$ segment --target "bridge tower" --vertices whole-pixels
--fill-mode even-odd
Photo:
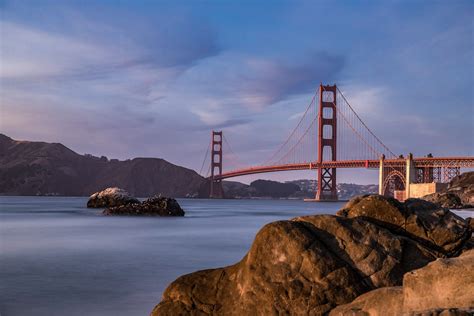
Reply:
[[[222,150],[223,140],[222,131],[212,131],[211,138],[211,170],[210,187],[210,191],[209,198],[223,198],[223,194],[222,181],[220,177],[222,174]]]
[[[333,161],[337,161],[337,112],[336,105],[337,85],[332,86],[328,85],[324,86],[320,83],[318,126],[318,163],[321,163],[326,160]],[[320,201],[333,201],[338,200],[336,184],[336,168],[317,168],[318,180],[315,200]]]

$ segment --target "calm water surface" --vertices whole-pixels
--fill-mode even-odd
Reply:
[[[270,200],[202,200],[186,199],[178,200],[186,212],[185,218],[172,218],[108,217],[100,216],[100,211],[85,208],[87,198],[39,197],[0,197],[0,316],[61,316],[65,315],[104,316],[122,316],[147,315],[160,300],[161,294],[169,283],[179,276],[196,270],[233,264],[244,256],[258,230],[268,222],[303,215],[328,213],[333,215],[344,203],[306,203],[302,201]]]

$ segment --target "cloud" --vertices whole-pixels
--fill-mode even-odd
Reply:
[[[44,81],[89,80],[105,78],[121,71],[149,68],[157,72],[173,69],[179,73],[185,70],[199,60],[218,54],[220,50],[218,46],[215,32],[206,24],[191,18],[178,20],[163,16],[155,16],[156,20],[166,20],[167,28],[159,27],[154,19],[145,19],[139,23],[133,23],[124,25],[124,21],[129,21],[133,16],[122,15],[122,19],[97,21],[89,19],[87,14],[68,14],[60,10],[63,18],[69,18],[65,28],[60,14],[55,18],[50,16],[46,27],[26,23],[12,19],[0,20],[0,27],[2,39],[1,48],[2,67],[0,69],[0,77],[4,83],[16,83]]]
[[[309,93],[314,90],[321,81],[327,82],[335,79],[338,74],[344,67],[344,57],[335,55],[330,55],[324,51],[309,55],[309,56],[301,61],[297,62],[292,62],[252,57],[237,57],[237,69],[234,69],[237,73],[234,78],[233,86],[236,90],[240,102],[244,105],[259,110],[266,106],[270,105],[294,95],[302,93]]]
[[[3,80],[16,79],[34,79],[61,75],[79,65],[87,66],[98,62],[102,60],[110,60],[113,56],[102,47],[88,43],[79,40],[71,39],[63,35],[49,33],[18,24],[4,21],[0,21],[0,26],[2,39],[1,50],[2,66],[0,70],[0,77]]]
[[[371,112],[378,113],[384,112],[380,110],[386,105],[387,100],[390,96],[390,89],[387,87],[379,85],[366,86],[366,85],[347,83],[342,84],[339,88],[353,108],[357,111],[361,113],[367,113]]]
[[[260,112],[266,107],[299,94],[309,94],[314,93],[320,81],[325,81],[335,77],[344,66],[344,58],[336,56],[332,57],[324,53],[313,54],[306,61],[294,62],[284,61],[245,54],[240,54],[229,52],[224,52],[212,58],[206,59],[190,69],[169,89],[178,104],[192,104],[193,112],[198,115],[202,122],[209,125],[221,123],[242,113],[253,112]],[[186,91],[186,95],[173,94],[173,91]]]
[[[297,113],[296,113],[292,115],[287,119],[289,120],[294,120],[299,119],[303,116],[305,112],[299,112]]]
[[[313,89],[314,90],[319,82],[329,82],[335,79],[344,66],[344,56],[334,55],[321,51],[310,55],[302,61],[298,63],[285,63],[274,61],[267,67],[260,67],[256,65],[256,73],[259,74],[256,79],[258,90],[266,92],[269,98],[273,102],[282,100],[291,95],[302,93],[307,93]],[[253,84],[246,87],[252,92]]]

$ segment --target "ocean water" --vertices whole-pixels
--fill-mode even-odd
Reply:
[[[245,255],[255,235],[264,224],[278,220],[313,214],[334,214],[344,203],[307,203],[297,200],[213,200],[179,199],[180,203],[187,215],[182,218],[144,217],[105,217],[100,215],[100,211],[85,208],[87,198],[63,197],[0,197],[0,316],[80,316],[122,316],[147,315],[160,300],[162,293],[168,284],[179,276],[196,270],[223,266],[235,263]]]

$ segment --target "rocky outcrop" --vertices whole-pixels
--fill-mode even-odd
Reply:
[[[123,205],[131,204],[136,203],[140,203],[138,199],[130,196],[128,192],[122,189],[116,187],[112,187],[95,193],[91,195],[87,203],[87,208],[94,208],[115,207]]]
[[[474,208],[474,171],[466,172],[452,179],[448,185],[447,189],[443,192],[435,193],[425,196],[422,198],[428,201],[433,202],[440,206],[453,209],[466,208]]]
[[[409,272],[403,277],[403,287],[385,287],[363,294],[351,303],[339,306],[330,312],[330,316],[363,315],[371,316],[384,315],[454,315],[472,315],[474,311],[474,250],[470,250],[457,258],[439,259],[420,269]]]
[[[138,201],[135,203],[121,205],[107,208],[103,212],[104,215],[124,215],[135,216],[139,215],[146,216],[184,216],[185,213],[176,200],[172,198],[163,197],[159,196],[155,196],[146,200],[141,203]]]
[[[434,193],[424,196],[423,199],[425,200],[436,204],[440,206],[441,207],[443,207],[451,209],[459,209],[467,207],[469,207],[469,205],[464,205],[462,201],[458,195],[450,192],[444,192],[440,193],[436,192],[438,193]]]
[[[471,231],[469,225],[465,220],[446,209],[440,207],[435,204],[419,199],[408,199],[403,204],[394,199],[376,195],[369,195],[355,198],[348,203],[345,208],[339,211],[337,215],[350,218],[362,218],[368,221],[390,230],[394,233],[402,235],[414,240],[438,252],[438,256],[458,254],[462,245],[471,237]]]
[[[413,200],[403,203],[381,197],[366,196],[350,202],[337,216],[321,215],[300,217],[287,221],[280,221],[268,224],[261,229],[245,257],[234,265],[222,268],[200,271],[180,277],[165,290],[162,301],[156,306],[151,315],[275,315],[282,314],[305,315],[325,315],[338,305],[349,303],[362,294],[381,287],[402,286],[403,274],[424,266],[439,257],[446,257],[460,252],[470,235],[470,228],[464,220],[446,210],[440,209],[428,202]]]
[[[466,172],[452,179],[448,186],[448,192],[455,194],[459,197],[464,205],[474,207],[474,171]]]

